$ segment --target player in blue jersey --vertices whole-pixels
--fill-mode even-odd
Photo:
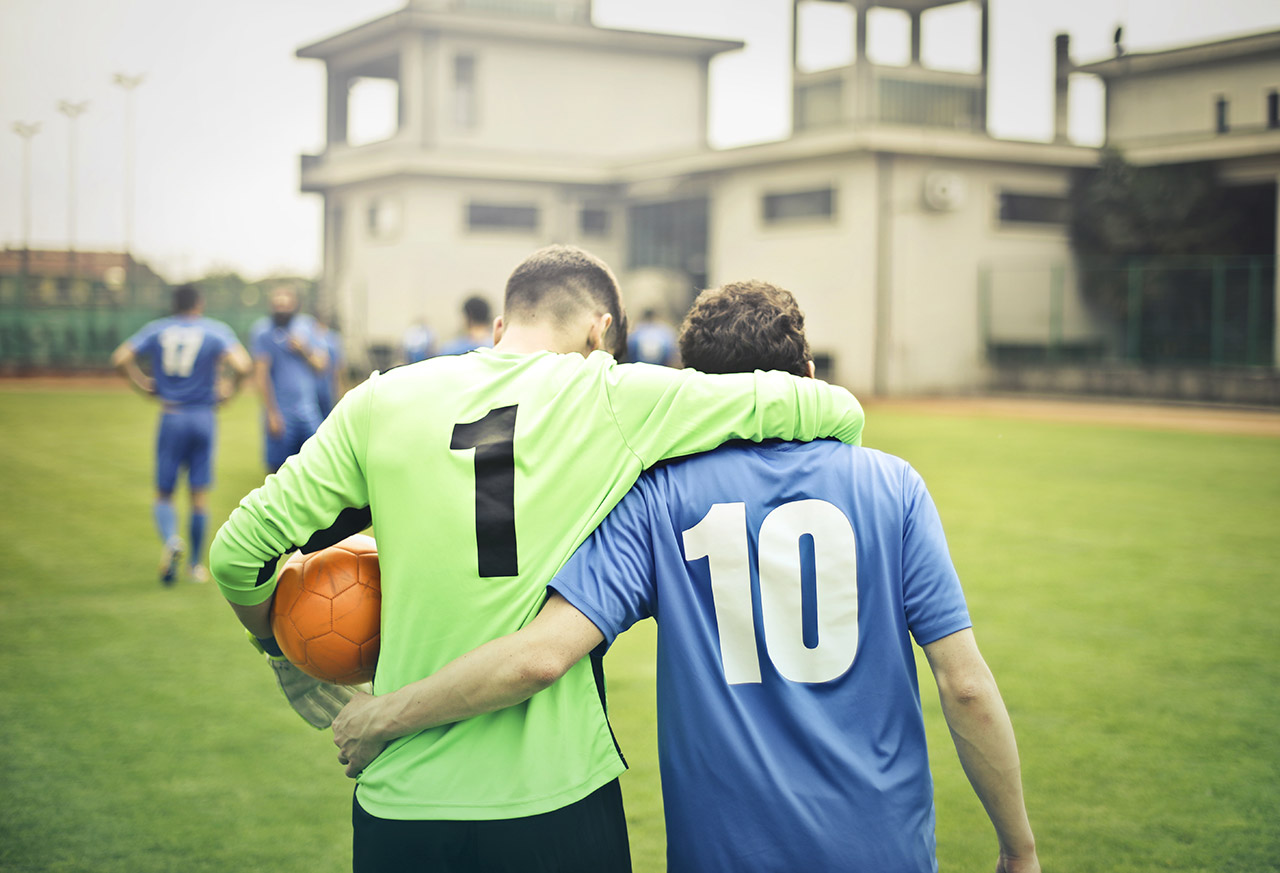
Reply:
[[[268,472],[275,472],[315,431],[323,417],[316,389],[316,376],[326,368],[329,355],[311,317],[300,312],[297,291],[289,285],[277,285],[269,294],[270,316],[257,322],[252,329],[251,348],[255,369],[255,379],[262,400],[265,420],[265,459]]]
[[[1024,807],[1016,742],[1003,701],[978,648],[938,515],[921,478],[906,462],[877,451],[823,442],[734,445],[648,471],[554,579],[548,604],[529,626],[460,657],[434,675],[383,698],[357,697],[333,726],[349,774],[377,754],[386,738],[515,702],[549,684],[584,655],[647,616],[658,620],[658,731],[670,870],[733,873],[761,871],[935,871],[934,806],[911,639],[925,651],[963,767],[996,828],[999,872],[1039,871],[1034,839]],[[777,368],[812,375],[802,316],[788,292],[754,281],[703,293],[685,322],[679,347],[687,365],[714,372]]]
[[[656,309],[650,307],[643,311],[640,321],[629,330],[628,339],[628,359],[632,362],[648,363],[669,366],[675,366],[677,359],[676,335],[671,326],[660,320]]]
[[[494,327],[489,302],[483,297],[474,294],[464,302],[463,309],[465,328],[463,333],[442,345],[439,355],[451,355],[462,354],[476,349],[492,347]]]
[[[180,557],[186,545],[177,533],[178,525],[172,497],[180,469],[186,468],[189,484],[190,514],[188,531],[190,579],[195,582],[207,582],[208,574],[200,562],[207,523],[207,492],[212,480],[212,464],[216,435],[215,407],[231,396],[252,369],[250,358],[227,324],[203,316],[203,303],[197,287],[183,284],[173,291],[173,315],[148,323],[113,352],[111,364],[146,394],[157,396],[163,405],[156,446],[156,498],[152,513],[162,541],[161,580],[166,586],[175,583]],[[150,375],[138,365],[144,362]]]

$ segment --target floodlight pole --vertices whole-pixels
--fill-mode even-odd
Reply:
[[[77,118],[88,109],[89,101],[83,101],[76,103],[61,99],[57,105],[57,110],[68,117],[69,131],[68,160],[68,269],[72,283],[78,278],[76,266],[76,170]]]
[[[12,126],[13,131],[23,139],[23,166],[21,200],[23,243],[20,276],[20,298],[24,304],[27,297],[29,268],[31,225],[31,140],[40,130],[41,126],[40,122],[15,122]]]
[[[112,82],[124,89],[126,100],[125,110],[124,169],[124,264],[126,272],[126,293],[131,302],[134,295],[131,251],[133,240],[133,218],[134,202],[133,91],[145,80],[145,74],[129,75],[122,73],[115,73]]]

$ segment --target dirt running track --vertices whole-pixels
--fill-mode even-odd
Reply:
[[[1280,410],[1185,404],[1146,403],[1097,399],[1072,399],[997,395],[993,396],[912,398],[877,398],[863,401],[868,413],[873,414],[877,409],[915,411],[928,414],[1089,422],[1123,427],[1280,437]],[[85,390],[128,391],[129,387],[121,378],[110,376],[71,376],[67,377],[18,377],[0,378],[0,392],[16,391]]]
[[[874,399],[863,403],[870,416],[878,409],[912,411],[933,414],[1087,422],[1125,427],[1273,437],[1280,437],[1280,410],[1182,404],[1142,403],[1093,399],[1069,399],[1002,395],[977,397],[901,398]]]

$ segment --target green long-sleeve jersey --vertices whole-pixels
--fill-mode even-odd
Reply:
[[[709,450],[729,439],[809,439],[828,437],[859,443],[864,415],[855,398],[842,388],[778,373],[711,375],[647,365],[618,365],[609,354],[516,354],[486,349],[461,356],[436,358],[374,376],[348,393],[301,451],[241,502],[215,536],[209,561],[225,598],[242,606],[263,603],[274,591],[274,567],[280,555],[299,546],[308,552],[362,528],[371,520],[376,534],[382,581],[382,630],[374,693],[393,691],[437,670],[455,657],[529,623],[545,600],[547,582],[628,490],[645,468],[663,459]],[[391,744],[361,775],[357,791],[361,804],[374,815],[394,819],[496,819],[539,814],[575,802],[615,777],[625,768],[611,734],[591,659],[583,660],[552,686],[519,706],[405,737]]]

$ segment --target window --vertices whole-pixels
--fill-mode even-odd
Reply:
[[[1229,129],[1229,124],[1228,113],[1229,105],[1226,98],[1219,96],[1216,102],[1216,131],[1220,134],[1227,133]]]
[[[1280,92],[1273,90],[1267,94],[1267,129],[1273,129],[1280,128]]]
[[[999,219],[1000,223],[1065,224],[1069,221],[1069,201],[1064,197],[1057,196],[1017,193],[1004,191],[999,194]]]
[[[469,230],[490,230],[535,231],[539,224],[539,208],[535,205],[514,205],[473,202],[468,204],[467,219]]]
[[[769,223],[778,223],[809,219],[825,219],[833,217],[835,212],[835,189],[829,188],[764,195],[762,202],[764,222]]]
[[[459,128],[469,130],[476,128],[478,124],[476,83],[476,65],[474,55],[460,54],[454,57],[454,120]]]
[[[610,214],[607,209],[596,207],[583,207],[579,214],[579,223],[580,231],[583,236],[608,236],[610,228]]]

